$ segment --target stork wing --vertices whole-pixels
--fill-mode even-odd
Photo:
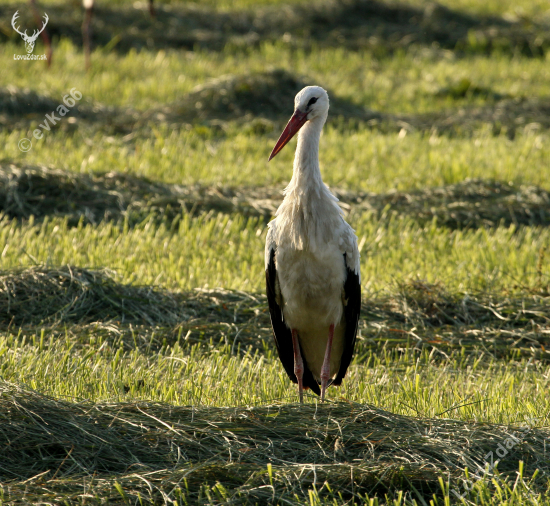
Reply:
[[[352,360],[356,338],[361,304],[361,292],[360,275],[348,266],[345,252],[344,254],[344,260],[347,272],[347,276],[344,287],[345,298],[347,302],[344,308],[344,316],[346,323],[344,338],[344,348],[338,373],[331,384],[340,385]]]
[[[273,247],[268,251],[268,255],[266,269],[266,289],[274,338],[279,357],[289,378],[292,382],[297,383],[297,379],[294,372],[294,355],[291,330],[287,326],[284,321],[282,311],[277,299],[277,274],[275,262],[275,248]],[[304,359],[304,367],[303,380],[304,388],[309,388],[318,395],[320,395],[320,389]]]

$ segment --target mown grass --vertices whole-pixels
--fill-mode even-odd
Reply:
[[[98,402],[153,401],[177,405],[210,406],[247,406],[283,402],[296,402],[296,388],[288,380],[272,348],[241,353],[232,344],[210,343],[206,349],[200,345],[185,346],[185,336],[181,336],[173,346],[166,345],[156,352],[150,351],[147,346],[127,350],[118,342],[92,338],[85,346],[77,346],[71,338],[6,335],[0,341],[0,353],[3,357],[0,372],[5,381],[23,385],[57,397]],[[545,426],[550,408],[547,393],[550,380],[550,367],[548,363],[537,363],[524,359],[505,363],[485,357],[474,360],[459,352],[445,358],[431,351],[397,353],[393,350],[383,354],[368,352],[360,357],[360,363],[353,366],[342,387],[330,389],[330,399],[372,405],[397,414],[433,419],[441,417],[467,421],[516,425],[525,420],[542,416],[539,426]],[[311,395],[308,402],[315,402],[315,396]]]
[[[6,220],[0,223],[1,265],[3,269],[35,264],[56,265],[70,264],[91,267],[103,267],[107,257],[109,267],[116,270],[124,282],[143,284],[161,284],[169,288],[222,287],[251,291],[262,291],[264,280],[263,251],[266,229],[263,219],[224,215],[191,217],[184,213],[180,220],[174,221],[171,226],[157,225],[154,216],[131,228],[114,223],[103,223],[97,226],[69,227],[67,220],[47,219],[39,226]],[[550,241],[548,228],[506,228],[451,231],[437,227],[437,221],[425,227],[405,217],[392,217],[381,222],[368,216],[360,216],[353,222],[362,248],[361,266],[363,291],[376,293],[399,281],[418,278],[430,282],[441,282],[451,290],[511,290],[537,286],[548,282],[548,258],[542,253]]]
[[[431,354],[371,354],[363,365],[354,365],[342,390],[332,393],[328,406],[317,405],[317,399],[309,399],[306,408],[294,404],[296,397],[272,352],[235,355],[230,346],[214,345],[206,353],[203,347],[165,347],[156,353],[116,348],[101,340],[79,349],[70,339],[28,340],[10,337],[1,341],[4,416],[11,422],[2,432],[8,447],[2,498],[8,503],[23,499],[79,502],[85,497],[93,503],[131,497],[153,503],[185,500],[201,504],[217,504],[226,500],[246,505],[252,501],[307,503],[312,494],[318,504],[361,504],[369,497],[384,497],[391,504],[400,504],[404,497],[411,504],[452,500],[476,483],[465,499],[475,504],[501,504],[506,498],[531,504],[547,504],[541,495],[548,487],[548,458],[546,453],[549,367],[523,360],[507,364],[489,359],[472,362],[460,354],[435,362]],[[500,450],[499,474],[482,477],[489,462],[487,454]],[[505,439],[522,433],[521,446],[503,455]],[[271,485],[268,495],[257,495],[267,485]],[[519,464],[520,482],[516,475],[518,458],[528,465]],[[470,468],[470,475],[462,475],[464,465]],[[49,392],[61,401],[49,400]],[[437,475],[448,473],[440,483]],[[461,486],[460,476],[469,481]],[[365,421],[364,430],[356,424]],[[25,387],[16,389],[11,382]]]
[[[185,50],[167,46],[161,51],[121,49],[116,40],[93,51],[91,70],[86,74],[81,48],[69,39],[61,24],[52,66],[12,60],[23,48],[7,23],[6,42],[0,46],[0,87],[16,87],[0,106],[1,166],[48,165],[50,179],[31,179],[16,188],[11,172],[2,172],[3,194],[11,198],[0,219],[0,444],[9,455],[0,461],[0,502],[8,504],[46,503],[265,504],[549,504],[548,438],[550,234],[544,212],[535,220],[514,220],[514,210],[546,211],[550,157],[547,123],[501,113],[514,104],[530,103],[543,114],[550,95],[548,53],[524,54],[521,44],[548,23],[547,4],[538,0],[525,3],[456,1],[441,3],[473,17],[496,16],[495,26],[513,26],[518,39],[500,51],[478,46],[472,31],[469,46],[442,49],[422,42],[397,44],[386,50],[312,41],[295,30],[289,36],[220,48]],[[297,395],[274,354],[263,290],[263,251],[267,214],[291,175],[293,143],[268,165],[266,160],[287,113],[267,118],[239,117],[176,118],[114,128],[115,118],[173,108],[193,90],[223,76],[257,75],[280,68],[298,80],[328,87],[336,107],[351,111],[345,119],[327,124],[320,147],[324,181],[341,191],[360,241],[364,304],[356,358],[341,389],[330,388],[327,407],[309,395],[304,409],[296,405]],[[81,91],[89,116],[70,124],[66,117],[25,155],[16,144],[44,119],[30,103],[17,103],[27,87],[44,103],[55,103],[73,87]],[[524,441],[500,459],[497,472],[479,481],[462,500],[453,493],[470,473],[481,473],[486,455],[533,417]],[[396,129],[398,118],[469,116],[482,107],[495,113],[487,120],[444,131],[404,124]],[[280,0],[222,2],[194,4],[196,12],[224,11],[234,21],[241,10],[282,9]],[[358,109],[397,116],[392,129],[352,116]],[[197,187],[232,204],[233,208],[209,207]],[[246,214],[243,195],[256,200],[269,196],[261,211]],[[429,12],[433,8],[413,0],[399,4]],[[497,199],[495,194],[514,187],[513,200]],[[8,20],[19,6],[5,4],[4,17]],[[436,200],[434,186],[450,197]],[[430,20],[449,13],[434,9]],[[89,202],[100,211],[86,216]],[[134,9],[126,2],[117,2],[115,8]],[[32,185],[43,185],[44,200]],[[186,190],[161,184],[190,185]],[[480,187],[472,199],[466,190]],[[192,2],[172,2],[175,8]]]
[[[549,189],[545,168],[550,164],[550,153],[547,133],[519,136],[513,143],[505,135],[495,137],[489,132],[473,139],[438,137],[433,140],[422,134],[409,134],[400,139],[397,134],[391,135],[368,131],[344,132],[328,129],[321,144],[321,161],[323,177],[327,184],[355,191],[361,190],[379,193],[392,189],[407,190],[457,183],[467,178],[493,179],[520,184],[533,184]],[[135,144],[126,143],[121,138],[109,139],[96,132],[92,137],[50,135],[42,141],[34,141],[37,147],[23,156],[17,146],[18,140],[29,135],[26,131],[4,132],[0,134],[0,142],[5,142],[4,155],[10,159],[39,165],[45,161],[57,168],[86,172],[127,172],[165,182],[191,184],[198,181],[204,184],[271,186],[278,183],[282,190],[291,177],[293,149],[283,152],[267,165],[267,158],[277,135],[261,136],[238,132],[228,137],[217,137],[207,128],[186,132],[173,132],[161,127],[152,137]]]

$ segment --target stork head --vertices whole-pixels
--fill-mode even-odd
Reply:
[[[322,88],[318,86],[307,86],[298,93],[295,98],[295,108],[294,113],[290,119],[272,151],[269,160],[271,160],[293,137],[307,121],[320,121],[325,122],[328,114],[329,104],[329,100],[327,92]]]

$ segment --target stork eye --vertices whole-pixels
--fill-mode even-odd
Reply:
[[[317,97],[314,97],[310,99],[307,105],[307,107],[308,107],[316,103],[317,99],[318,101]]]

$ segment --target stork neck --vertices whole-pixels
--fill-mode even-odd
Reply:
[[[319,120],[322,118],[316,118],[315,120],[309,121],[303,126],[298,135],[298,139],[293,168],[293,176],[289,186],[295,191],[301,193],[316,189],[323,185],[319,163],[319,144],[321,132],[324,122]]]

